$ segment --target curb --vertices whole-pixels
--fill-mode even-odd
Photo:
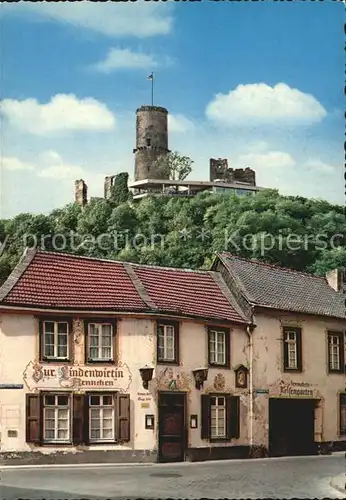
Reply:
[[[331,479],[330,484],[333,488],[344,494],[346,494],[346,474],[341,474],[337,476],[336,476]]]
[[[296,457],[269,457],[253,459],[236,459],[222,460],[190,461],[168,463],[146,462],[132,462],[128,463],[118,462],[112,463],[108,462],[90,463],[51,464],[1,465],[1,459],[0,462],[0,472],[12,471],[17,469],[21,470],[40,469],[64,469],[68,468],[72,469],[95,468],[112,468],[141,467],[183,467],[196,465],[205,466],[216,464],[220,465],[222,464],[243,463],[252,464],[262,462],[300,460],[304,460],[304,458],[308,458],[317,460],[329,458],[337,456],[344,455],[344,452],[336,452],[331,455],[326,456],[324,455],[302,456]],[[336,476],[331,480],[335,480],[339,479],[339,485],[335,489],[339,489],[341,484],[345,479],[342,474],[340,476]],[[346,492],[342,489],[342,493]]]

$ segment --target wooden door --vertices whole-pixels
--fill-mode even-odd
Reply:
[[[185,455],[187,433],[185,412],[186,402],[186,397],[185,393],[159,393],[159,434],[158,438],[159,444],[159,462],[177,462],[184,461]]]

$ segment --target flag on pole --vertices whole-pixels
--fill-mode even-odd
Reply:
[[[152,73],[146,78],[149,80],[153,80],[153,73]]]

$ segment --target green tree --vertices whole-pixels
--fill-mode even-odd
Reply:
[[[172,180],[178,180],[182,181],[191,173],[193,161],[189,157],[180,155],[179,153],[175,151],[159,156],[153,164],[153,170],[157,172],[159,176],[164,178],[167,177]]]
[[[117,206],[124,203],[130,199],[130,192],[128,188],[128,180],[129,176],[127,172],[123,172],[115,175],[114,183],[111,189],[111,195],[109,200],[113,205]]]

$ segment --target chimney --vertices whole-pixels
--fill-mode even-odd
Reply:
[[[85,206],[87,203],[87,186],[84,181],[85,180],[80,179],[75,181],[75,202],[81,206]]]
[[[345,283],[346,285],[346,277],[345,270],[338,268],[340,269],[334,269],[326,273],[326,279],[330,287],[332,287],[335,291],[340,292],[343,288],[343,283]]]

